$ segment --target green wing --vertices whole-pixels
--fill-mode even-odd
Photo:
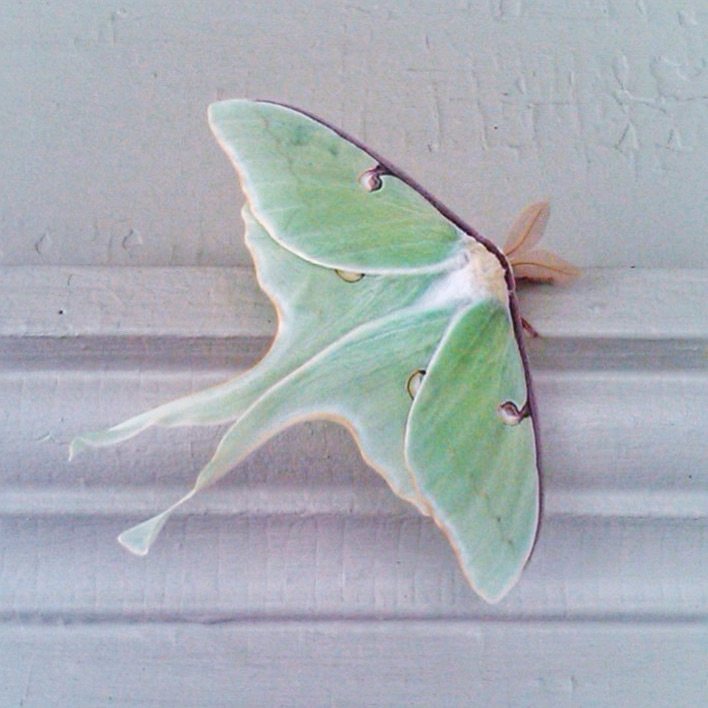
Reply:
[[[429,273],[409,276],[368,276],[355,282],[348,282],[331,270],[305,261],[279,246],[245,207],[243,211],[247,243],[254,258],[260,285],[273,301],[278,313],[279,324],[274,342],[266,356],[253,368],[229,381],[163,405],[134,417],[107,430],[82,434],[71,443],[71,456],[88,447],[104,447],[126,440],[152,426],[165,427],[218,424],[238,420],[262,397],[269,392],[270,408],[254,407],[262,418],[254,424],[269,434],[256,436],[261,442],[291,424],[294,418],[304,419],[302,411],[288,417],[285,396],[292,395],[296,404],[306,395],[313,394],[307,388],[307,379],[292,375],[316,363],[323,367],[321,354],[361,328],[411,308],[431,285],[433,278]],[[387,480],[396,494],[424,509],[419,503],[402,458],[402,444],[398,439],[400,463],[394,466],[386,463],[381,467],[372,462]],[[215,469],[230,469],[255,446],[251,444],[248,451],[236,453],[220,447],[200,478],[212,479]],[[410,399],[397,419],[402,431]],[[281,410],[274,406],[273,390],[278,391]],[[360,386],[365,385],[366,374],[359,369]],[[327,390],[323,388],[315,390],[324,400]],[[416,369],[428,360],[424,358],[416,360]],[[344,378],[350,373],[344,367],[338,374]],[[288,387],[279,387],[289,376],[291,383]],[[301,392],[291,381],[301,381]],[[248,421],[256,420],[252,411]],[[309,417],[320,417],[314,411]]]
[[[429,503],[433,517],[448,537],[458,556],[462,568],[474,590],[489,602],[497,602],[515,584],[530,554],[535,539],[539,509],[539,482],[533,426],[530,416],[505,416],[501,407],[508,403],[512,410],[523,411],[528,399],[524,369],[508,312],[495,301],[489,300],[458,315],[443,338],[431,362],[412,406],[406,434],[406,457],[421,496]]]
[[[306,419],[331,418],[344,423],[353,433],[366,460],[386,479],[394,492],[434,518],[448,536],[471,583],[481,596],[493,602],[512,586],[530,553],[538,512],[538,483],[532,425],[528,417],[512,427],[500,407],[508,402],[514,412],[527,402],[524,370],[510,319],[503,269],[482,245],[466,236],[422,195],[372,154],[325,125],[297,111],[274,104],[232,101],[210,107],[211,126],[238,170],[248,202],[243,211],[247,243],[253,256],[260,284],[278,310],[279,325],[271,350],[256,366],[232,380],[139,415],[108,430],[79,436],[72,444],[72,452],[122,441],[151,426],[232,423],[211,460],[200,472],[193,489],[168,510],[122,534],[120,541],[134,552],[145,554],[171,512],[199,490],[219,479],[259,445],[289,425]]]
[[[467,237],[448,221],[418,192],[399,179],[383,174],[381,178],[382,188],[371,191],[366,185],[366,172],[378,167],[377,159],[324,124],[289,108],[271,103],[234,100],[210,105],[209,116],[212,129],[240,175],[242,186],[255,216],[281,245],[307,260],[327,267],[360,273],[383,273],[439,270],[444,262],[456,256]]]
[[[273,302],[278,314],[278,327],[274,341],[266,356],[253,368],[230,380],[138,415],[105,431],[86,433],[74,439],[71,448],[72,456],[86,447],[102,447],[125,441],[155,424],[164,427],[218,424],[234,420],[269,388],[349,331],[364,323],[406,307],[417,301],[433,282],[433,275],[419,274],[408,276],[368,276],[356,282],[347,282],[331,269],[313,265],[279,246],[253,217],[247,205],[242,212],[246,228],[245,239],[255,263],[259,284]]]

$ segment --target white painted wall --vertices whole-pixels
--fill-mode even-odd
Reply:
[[[700,706],[705,698],[708,485],[705,411],[708,279],[706,227],[706,8],[700,0],[583,0],[444,2],[59,2],[4,0],[0,12],[0,448],[0,706],[189,705],[517,705]],[[115,449],[87,452],[69,465],[65,458],[69,439],[226,376],[258,359],[274,330],[273,310],[257,288],[242,240],[236,179],[209,133],[204,108],[218,97],[243,96],[276,98],[312,110],[363,139],[421,181],[486,235],[501,237],[519,207],[544,195],[554,200],[547,244],[590,270],[578,284],[559,292],[537,287],[523,294],[522,309],[544,337],[531,343],[544,453],[545,516],[537,549],[519,585],[500,606],[487,607],[470,591],[438,530],[391,494],[360,458],[346,432],[333,424],[301,425],[273,441],[174,518],[146,559],[130,557],[114,542],[115,534],[179,497],[218,442],[220,430],[153,431]]]
[[[489,237],[501,238],[514,214],[527,203],[548,196],[555,204],[548,242],[582,265],[692,266],[706,263],[705,213],[707,142],[706,6],[702,0],[524,0],[348,2],[313,0],[126,2],[6,0],[0,5],[0,159],[3,177],[0,192],[0,263],[15,264],[229,265],[247,263],[237,220],[237,189],[229,166],[210,136],[205,118],[206,105],[217,99],[237,96],[271,98],[306,108],[358,136],[406,170]]]

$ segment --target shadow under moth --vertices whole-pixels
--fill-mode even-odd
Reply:
[[[272,102],[229,100],[209,107],[210,126],[236,169],[247,201],[243,209],[246,243],[252,255],[259,283],[278,311],[278,328],[270,350],[253,368],[221,384],[142,413],[107,430],[80,435],[71,443],[71,456],[88,447],[102,447],[124,441],[151,426],[231,424],[210,461],[200,470],[194,488],[167,510],[121,534],[118,540],[132,552],[145,555],[172,511],[202,489],[220,479],[257,447],[290,425],[310,419],[333,419],[349,428],[366,462],[384,478],[394,493],[433,519],[447,537],[473,590],[488,602],[497,602],[514,586],[533,548],[539,520],[540,490],[534,404],[514,281],[520,278],[556,282],[572,279],[578,272],[562,259],[536,248],[548,217],[547,204],[530,205],[515,222],[503,251],[471,228],[399,169],[365,146],[325,122],[294,108]]]

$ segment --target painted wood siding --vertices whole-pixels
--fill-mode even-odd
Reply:
[[[260,0],[256,2],[212,0],[1,0],[0,10],[0,702],[6,706],[587,706],[695,706],[707,703],[707,322],[708,71],[705,0]],[[531,202],[550,197],[554,211],[544,245],[586,269],[585,277],[569,289],[531,288],[523,297],[524,313],[544,336],[531,344],[545,464],[545,510],[537,550],[519,585],[499,606],[487,607],[470,592],[441,533],[395,497],[361,459],[347,432],[333,424],[304,424],[285,433],[248,458],[235,473],[179,511],[147,558],[132,558],[114,540],[119,531],[165,507],[183,493],[220,438],[221,429],[151,431],[122,446],[66,459],[69,439],[250,367],[266,349],[275,325],[273,311],[256,285],[239,218],[241,200],[233,170],[207,130],[206,106],[231,97],[269,98],[305,108],[356,136],[406,171],[482,233],[500,243],[516,212]]]
[[[592,269],[572,288],[531,287],[521,297],[524,313],[544,336],[530,344],[539,403],[544,454],[545,511],[537,549],[518,587],[499,606],[487,606],[470,591],[445,540],[433,524],[395,497],[360,458],[346,431],[333,424],[302,424],[271,441],[215,488],[202,494],[174,517],[147,558],[134,558],[115,542],[116,533],[181,496],[219,439],[218,430],[207,428],[150,432],[117,448],[85,452],[67,464],[67,443],[78,432],[111,424],[149,406],[223,378],[256,360],[273,334],[273,312],[248,269],[44,267],[1,268],[2,298],[12,307],[0,330],[3,474],[0,480],[0,702],[4,705],[461,705],[466,704],[699,705],[705,695],[706,521],[706,320],[700,316],[708,299],[708,274],[699,270]]]

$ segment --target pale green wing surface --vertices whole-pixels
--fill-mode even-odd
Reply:
[[[516,582],[531,552],[537,528],[539,508],[539,481],[532,419],[525,416],[515,424],[500,413],[500,406],[510,401],[519,412],[528,401],[523,365],[508,312],[496,301],[488,300],[462,313],[453,321],[432,360],[414,401],[406,434],[406,456],[418,490],[429,506],[434,519],[447,535],[473,588],[488,602],[497,602]]]
[[[421,511],[428,511],[418,500],[405,462],[404,449],[405,429],[412,401],[409,391],[409,377],[429,362],[453,314],[450,308],[434,310],[411,307],[362,325],[335,342],[269,389],[249,407],[224,436],[213,458],[200,473],[193,490],[175,506],[123,534],[119,540],[136,553],[145,553],[170,513],[195,493],[224,476],[241,460],[275,434],[292,424],[309,419],[333,418],[350,428],[367,462],[383,476],[396,494],[418,506]]]
[[[248,202],[244,212],[246,240],[255,260],[258,280],[278,310],[278,328],[272,348],[254,368],[227,382],[149,411],[107,430],[78,437],[71,450],[117,443],[149,427],[233,422],[209,463],[201,470],[193,490],[166,511],[124,533],[119,540],[134,552],[145,553],[171,512],[199,490],[221,478],[264,441],[290,425],[306,419],[333,418],[350,427],[368,463],[384,476],[395,493],[433,516],[449,538],[474,589],[488,601],[497,601],[514,584],[532,548],[538,517],[539,491],[532,423],[524,414],[527,392],[523,365],[507,307],[490,299],[470,308],[460,300],[506,287],[468,247],[468,237],[403,176],[362,147],[321,122],[295,110],[275,104],[232,100],[210,107],[210,125],[238,171]]]
[[[209,117],[212,130],[234,164],[254,215],[284,247],[317,264],[348,271],[370,273],[410,272],[415,269],[434,270],[456,255],[467,238],[417,191],[396,176],[381,176],[381,189],[369,190],[365,173],[378,165],[375,158],[322,123],[296,110],[273,103],[233,100],[210,105]]]
[[[246,229],[246,242],[253,256],[260,285],[273,302],[278,313],[279,325],[273,345],[264,358],[253,368],[223,383],[163,405],[127,420],[107,430],[86,433],[73,440],[71,448],[72,457],[86,447],[101,447],[119,443],[154,425],[165,427],[214,424],[235,420],[252,402],[269,388],[344,334],[365,322],[405,307],[416,301],[433,280],[433,276],[428,274],[405,276],[367,276],[355,282],[348,282],[331,270],[305,261],[279,246],[253,217],[247,206],[242,210]]]

